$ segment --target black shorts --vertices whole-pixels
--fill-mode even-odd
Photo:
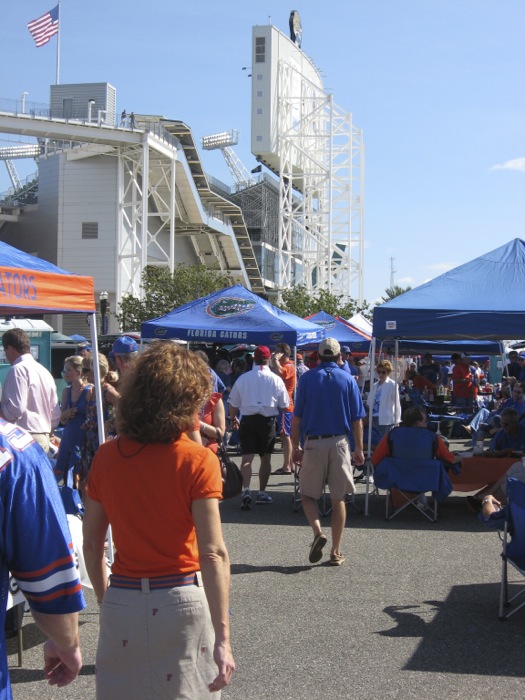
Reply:
[[[257,454],[261,456],[265,454],[272,454],[276,438],[276,416],[267,417],[260,414],[255,415],[243,416],[240,423],[239,434],[242,455],[249,454]]]

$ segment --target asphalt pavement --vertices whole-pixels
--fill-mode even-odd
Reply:
[[[231,599],[232,642],[237,668],[232,684],[221,694],[225,700],[302,700],[306,698],[334,698],[368,700],[395,698],[407,700],[428,696],[434,700],[503,698],[521,700],[525,693],[525,609],[506,622],[498,621],[500,546],[498,535],[486,529],[466,508],[464,495],[452,495],[441,507],[438,523],[430,523],[412,508],[387,523],[384,518],[384,497],[371,497],[369,518],[364,515],[364,485],[359,485],[354,507],[350,507],[342,547],[347,559],[341,567],[325,566],[330,540],[322,561],[314,566],[307,561],[312,535],[302,511],[292,509],[293,479],[287,476],[271,476],[268,490],[275,501],[241,513],[238,498],[221,504],[225,537],[230,554],[232,574]],[[27,613],[24,619],[24,652],[22,668],[17,668],[16,639],[7,640],[14,700],[94,699],[94,661],[98,630],[98,609],[91,591],[87,591],[88,608],[81,614],[81,639],[85,664],[80,677],[65,689],[51,689],[42,678],[42,636]],[[273,469],[282,465],[279,452],[273,456]],[[324,517],[325,531],[329,533],[329,517]]]

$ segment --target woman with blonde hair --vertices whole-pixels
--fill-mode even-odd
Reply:
[[[79,355],[75,355],[66,358],[64,362],[63,376],[68,386],[64,389],[62,394],[60,423],[64,426],[56,462],[55,472],[59,480],[67,484],[69,470],[73,468],[74,480],[72,485],[76,486],[80,459],[80,453],[84,438],[82,427],[86,417],[87,399],[91,386],[86,384],[83,369],[83,358]]]
[[[138,358],[123,380],[116,418],[118,437],[100,446],[90,470],[84,520],[84,553],[87,569],[101,608],[99,640],[96,661],[97,700],[160,698],[207,700],[229,682],[235,667],[229,641],[229,557],[223,540],[219,509],[223,483],[217,458],[210,450],[190,440],[185,431],[192,429],[211,391],[210,375],[204,361],[192,352],[170,342],[153,343]],[[107,527],[111,524],[116,553],[108,582],[103,548]]]
[[[381,360],[376,367],[376,373],[378,377],[378,381],[374,384],[368,398],[367,405],[372,408],[373,425],[377,427],[381,435],[385,435],[389,430],[400,422],[401,418],[401,410],[398,387],[396,382],[390,378],[393,368],[389,360]]]

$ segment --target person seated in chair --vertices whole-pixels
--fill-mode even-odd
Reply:
[[[505,409],[510,408],[516,410],[520,419],[524,416],[525,412],[524,388],[521,383],[515,382],[512,387],[512,397],[501,401],[496,409],[492,411],[482,407],[475,415],[468,425],[463,426],[473,437],[473,439],[483,439],[487,436],[493,437],[501,427],[501,415]]]
[[[428,428],[428,421],[426,411],[420,406],[414,406],[407,409],[403,417],[402,427],[392,429],[389,434],[385,435],[375,450],[372,456],[372,462],[375,468],[387,457],[414,459],[439,459],[446,468],[459,464],[462,460],[459,456],[450,452],[440,437]],[[418,507],[425,510],[428,506],[426,496],[421,493],[417,500]],[[408,437],[405,432],[407,428],[417,429],[422,431],[419,436],[412,434],[409,444],[407,444]],[[453,488],[449,485],[449,490],[444,492],[437,500],[443,500]]]
[[[501,429],[494,435],[487,453],[488,456],[497,457],[511,456],[517,453],[525,453],[525,421],[520,421],[518,411],[511,408],[505,408],[501,414]]]
[[[434,385],[427,379],[423,376],[417,373],[417,371],[409,368],[408,373],[408,381],[412,381],[414,387],[422,394],[426,387],[427,391],[428,389],[429,395],[434,393]]]
[[[403,418],[402,427],[407,428],[419,428],[425,430],[432,435],[435,440],[436,447],[433,456],[446,464],[444,465],[457,464],[461,462],[461,457],[450,452],[440,436],[428,429],[428,419],[425,410],[420,406],[415,406],[407,409],[404,414]],[[372,454],[372,461],[375,467],[386,457],[392,456],[391,452],[392,446],[392,434],[396,429],[394,428],[390,433],[384,436]]]

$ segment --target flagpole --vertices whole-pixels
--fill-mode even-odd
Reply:
[[[60,9],[60,0],[59,0],[57,5],[58,9],[58,22],[57,45],[56,69],[56,85],[59,85],[60,71],[60,38],[61,32]]]

